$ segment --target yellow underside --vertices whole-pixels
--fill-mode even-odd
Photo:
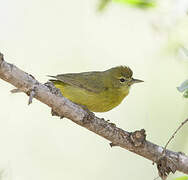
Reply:
[[[128,88],[121,90],[115,90],[109,89],[111,90],[106,90],[100,93],[96,93],[88,91],[84,89],[67,85],[68,84],[53,82],[57,89],[58,87],[63,95],[64,96],[73,102],[87,107],[90,111],[95,112],[105,112],[110,110],[119,105],[125,97],[126,96],[127,96],[129,92],[129,88]]]

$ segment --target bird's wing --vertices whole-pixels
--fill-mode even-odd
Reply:
[[[91,92],[98,93],[104,90],[105,89],[104,84],[102,80],[102,74],[99,72],[88,72],[90,73],[85,72],[83,73],[78,73],[66,74],[62,74],[55,76],[50,76],[54,78],[55,78],[60,81],[67,84],[72,86],[81,88]]]

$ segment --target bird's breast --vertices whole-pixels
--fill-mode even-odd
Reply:
[[[60,89],[63,95],[64,96],[73,102],[87,107],[90,111],[97,112],[105,112],[110,110],[119,105],[122,101],[128,94],[128,91],[123,90],[125,91],[110,88],[106,88],[102,91],[99,93],[88,91],[84,89],[71,86],[66,86],[59,85],[61,86],[56,85],[56,87]]]

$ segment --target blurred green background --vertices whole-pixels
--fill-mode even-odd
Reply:
[[[188,3],[184,1],[157,1],[154,7],[142,8],[138,4],[124,3],[116,1],[109,2],[101,8],[101,2],[94,0],[79,0],[75,1],[55,0],[16,0],[6,0],[1,3],[0,10],[0,51],[5,55],[5,59],[31,74],[38,80],[43,83],[48,80],[46,75],[55,75],[60,73],[77,72],[96,70],[104,70],[119,65],[128,65],[134,72],[134,77],[146,81],[144,83],[133,86],[129,95],[121,105],[109,112],[95,114],[99,117],[109,119],[124,130],[131,131],[143,128],[146,130],[148,140],[163,146],[180,123],[188,117],[188,100],[175,88],[188,78],[188,58],[186,51],[188,44],[188,19],[187,15]],[[156,167],[150,161],[118,147],[110,148],[108,141],[66,119],[61,120],[56,117],[51,117],[50,108],[36,100],[29,106],[27,106],[28,98],[25,94],[11,94],[10,92],[14,87],[0,79],[0,105],[1,109],[0,118],[0,176],[1,180],[60,180],[64,179],[69,180],[96,180],[113,179],[124,180],[153,179],[158,176]],[[188,125],[186,124],[167,148],[188,153],[187,133]],[[180,172],[170,176],[170,180],[184,175]]]

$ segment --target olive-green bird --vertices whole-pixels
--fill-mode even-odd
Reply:
[[[105,112],[110,110],[114,108],[120,104],[124,98],[128,95],[131,85],[135,83],[144,82],[141,80],[132,78],[133,72],[129,67],[123,66],[119,66],[103,71],[97,71],[77,73],[61,74],[54,76],[49,76],[57,79],[55,80],[49,79],[54,84],[56,88],[59,88],[62,94],[67,98],[73,102],[81,105],[87,107],[90,111],[97,112]]]

